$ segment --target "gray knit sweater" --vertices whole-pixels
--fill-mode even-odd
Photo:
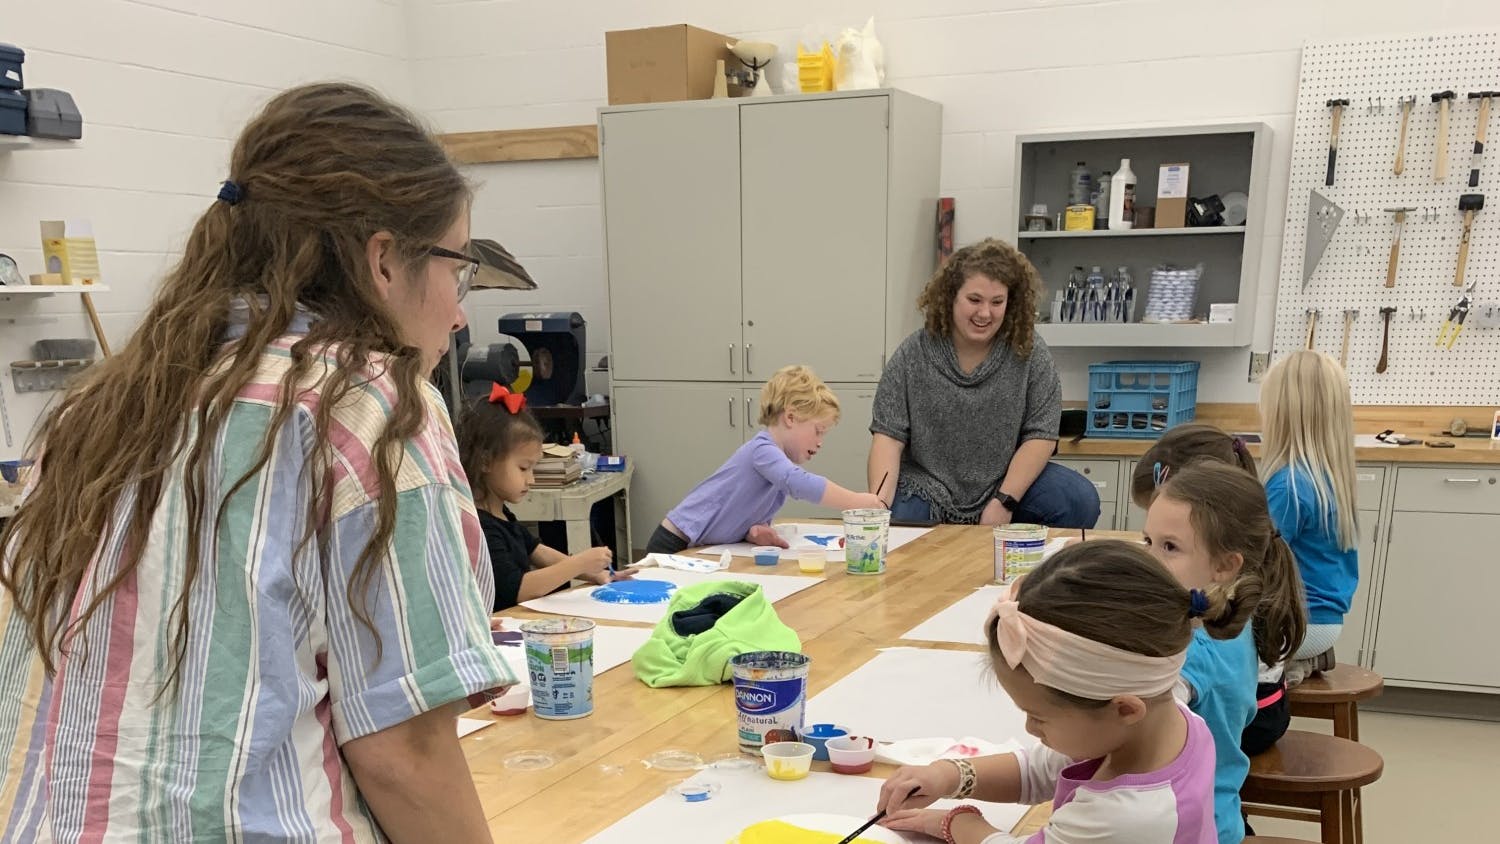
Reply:
[[[1005,474],[1019,444],[1032,439],[1057,440],[1061,401],[1060,381],[1047,345],[1036,336],[1030,358],[1020,359],[1007,344],[999,341],[972,374],[962,373],[952,341],[921,329],[906,338],[887,362],[876,393],[871,431],[904,442],[897,492],[918,494],[932,504],[934,516],[947,523],[974,524]]]

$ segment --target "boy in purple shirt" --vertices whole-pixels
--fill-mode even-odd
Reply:
[[[647,544],[648,553],[677,553],[689,547],[748,541],[757,545],[788,546],[769,524],[788,496],[838,510],[887,507],[875,494],[854,492],[800,467],[817,453],[828,430],[839,421],[840,405],[834,393],[806,366],[793,365],[778,370],[762,388],[759,419],[764,429],[738,449],[720,468],[693,489],[664,519]]]

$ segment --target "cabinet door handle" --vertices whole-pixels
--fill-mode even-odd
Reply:
[[[734,400],[732,396],[728,400],[728,414],[730,427],[733,428],[737,427],[734,412]]]
[[[752,399],[746,396],[745,401],[745,420],[747,429],[753,427],[752,416]]]
[[[1445,483],[1458,484],[1478,484],[1481,482],[1479,478],[1453,478],[1445,478]]]
[[[731,374],[737,374],[735,367],[736,363],[735,356],[735,346],[737,345],[732,343],[728,345],[729,357],[729,366]]]
[[[746,342],[744,352],[745,365],[746,375],[751,374],[752,370],[751,361],[751,356],[752,344]]]

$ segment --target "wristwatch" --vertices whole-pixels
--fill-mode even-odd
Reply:
[[[1013,513],[1016,509],[1019,503],[1017,499],[1010,495],[1002,491],[997,490],[993,497],[997,501],[1008,511]]]

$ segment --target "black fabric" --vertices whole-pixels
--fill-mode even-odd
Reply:
[[[735,608],[745,598],[740,595],[720,593],[710,596],[693,608],[672,613],[672,627],[679,636],[687,636],[700,634],[712,629],[718,620]]]
[[[651,553],[678,554],[688,547],[687,540],[671,532],[664,526],[658,525],[647,543],[646,552]]]
[[[1256,697],[1257,701],[1263,700],[1280,690],[1282,695],[1276,702],[1258,710],[1251,724],[1242,733],[1241,748],[1244,753],[1252,758],[1270,749],[1288,730],[1291,716],[1288,697],[1282,681],[1274,683],[1258,683]]]
[[[479,509],[479,519],[489,552],[495,581],[495,598],[493,611],[505,610],[516,605],[523,576],[531,569],[531,555],[540,544],[506,507],[503,518]]]

